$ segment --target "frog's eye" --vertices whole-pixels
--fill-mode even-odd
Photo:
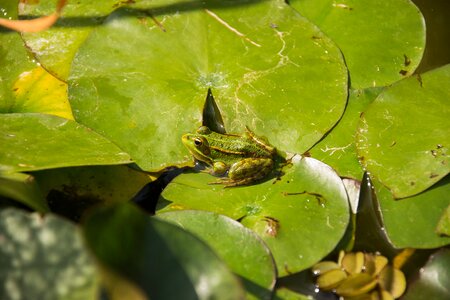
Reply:
[[[195,138],[194,141],[194,145],[196,146],[200,146],[204,143],[203,142],[201,139],[197,138]]]
[[[202,134],[207,134],[211,133],[211,130],[206,126],[202,126],[197,129],[197,133]]]

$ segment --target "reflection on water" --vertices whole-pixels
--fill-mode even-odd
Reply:
[[[412,0],[418,6],[425,18],[427,32],[425,53],[423,59],[416,72],[419,74],[446,64],[450,63],[450,0]]]

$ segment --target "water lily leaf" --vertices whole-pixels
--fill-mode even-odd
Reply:
[[[247,292],[247,299],[271,299],[273,289],[275,285],[276,277],[276,271],[274,262],[270,251],[261,239],[253,232],[239,223],[225,216],[205,211],[176,211],[159,214],[158,217],[166,221],[173,223],[194,234],[207,243],[225,262],[235,274],[239,276]]]
[[[41,67],[37,65],[35,61],[31,59],[23,45],[23,41],[18,33],[1,31],[0,34],[0,113],[16,113],[35,112],[52,114],[71,119],[73,119],[70,106],[67,97],[67,85],[51,75]],[[0,11],[3,16],[14,19],[17,17],[17,1],[8,1],[8,3],[2,4]]]
[[[266,243],[274,256],[277,266],[279,275],[284,276],[308,268],[329,253],[336,245],[343,235],[349,221],[349,210],[347,197],[342,181],[330,167],[312,158],[294,156],[291,168],[286,168],[285,173],[279,180],[269,180],[263,183],[244,187],[224,188],[223,186],[207,185],[216,179],[208,174],[183,174],[174,179],[163,192],[160,200],[158,213],[174,210],[185,209],[195,209],[212,211],[241,221],[243,225],[255,231]]]
[[[0,211],[0,283],[0,299],[9,299],[96,299],[99,290],[97,274],[92,260],[83,246],[81,237],[76,226],[70,222],[54,215],[49,214],[42,218],[38,213],[29,214],[20,210],[8,208]]]
[[[47,203],[44,198],[38,185],[37,185],[34,177],[30,175],[21,173],[4,173],[0,172],[0,195],[4,196],[8,198],[13,199],[22,203],[40,212],[47,212],[49,209]]]
[[[191,234],[170,223],[150,217],[129,203],[107,207],[95,211],[85,222],[84,231],[86,239],[93,253],[104,267],[118,273],[135,284],[151,299],[243,299],[244,293],[237,280],[210,248]]]
[[[437,226],[436,231],[438,234],[448,236],[450,237],[450,203],[449,205],[441,216]]]
[[[427,263],[421,270],[419,274],[419,278],[417,280],[410,284],[406,293],[402,299],[408,300],[431,299],[450,299],[450,249],[441,249],[433,255]]]
[[[37,113],[46,113],[73,120],[73,116],[67,95],[67,84],[54,77],[41,67],[36,68],[20,74],[18,79],[13,86],[14,104],[9,110],[9,112],[20,113],[34,112]]]
[[[361,119],[357,136],[357,148],[362,164],[369,170],[372,175],[392,190],[395,198],[407,197],[422,192],[448,174],[450,170],[448,148],[450,144],[450,126],[448,98],[450,94],[450,85],[442,83],[450,81],[450,64],[438,69],[406,79],[386,89],[369,107]]]
[[[93,1],[85,0],[68,1],[59,19],[54,26],[47,30],[34,33],[26,33],[22,34],[24,40],[27,46],[42,65],[53,74],[62,80],[66,80],[68,76],[72,59],[80,46],[94,27],[99,25],[108,14],[119,6],[128,1],[114,0]],[[44,16],[53,13],[55,9],[55,0],[42,0],[40,1],[30,1],[22,2],[19,6],[19,17],[26,18]]]
[[[221,110],[227,132],[243,132],[246,124],[259,135],[264,135],[278,148],[303,153],[321,138],[338,120],[345,107],[347,92],[347,71],[339,49],[313,25],[280,0],[270,1],[229,1],[181,2],[174,8],[149,10],[144,14],[131,10],[121,9],[110,15],[102,26],[93,31],[75,56],[69,79],[70,100],[77,120],[109,138],[128,152],[143,170],[153,170],[184,161],[187,153],[180,141],[182,134],[196,129],[201,123],[201,114],[206,92],[210,87]]]
[[[131,162],[129,156],[116,146],[101,136],[76,122],[54,116],[41,114],[0,114],[0,155],[0,170],[9,172],[28,171],[45,169],[68,166],[93,165],[123,164]]]
[[[362,0],[358,1],[344,0],[339,2],[328,0],[292,0],[288,2],[303,15],[312,21],[336,42],[344,54],[350,74],[352,87],[358,89],[376,86],[383,86],[391,84],[407,75],[411,75],[420,63],[425,47],[425,23],[422,15],[416,6],[410,1],[397,0],[389,1],[380,1]]]
[[[449,186],[450,178],[446,177],[436,185],[421,194],[405,199],[394,201],[392,194],[384,187],[380,184],[374,181],[378,200],[379,201],[383,220],[387,235],[392,243],[397,248],[434,248],[446,245],[450,243],[450,237],[445,237],[439,236],[436,232],[436,227],[441,216],[450,203],[450,184]]]
[[[348,103],[344,114],[339,122],[326,137],[309,150],[311,156],[331,166],[337,171],[340,176],[347,177],[359,180],[362,178],[363,170],[358,160],[355,144],[355,134],[361,114],[366,108],[378,95],[382,89],[380,88],[371,88],[363,90],[350,90]]]

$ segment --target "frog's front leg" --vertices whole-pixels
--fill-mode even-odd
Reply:
[[[249,184],[265,177],[270,173],[273,167],[273,160],[270,158],[247,158],[239,161],[233,164],[229,169],[227,178],[222,178],[215,183],[220,184],[225,184],[227,187],[243,185]]]

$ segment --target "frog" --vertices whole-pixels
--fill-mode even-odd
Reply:
[[[187,133],[182,136],[182,142],[187,148],[196,161],[204,163],[208,167],[204,170],[212,175],[222,177],[215,181],[209,184],[223,184],[227,187],[247,185],[253,184],[263,179],[269,175],[274,167],[274,163],[277,152],[276,148],[269,144],[266,138],[257,136],[246,125],[244,134],[236,134],[218,133],[211,130],[206,126],[200,126],[195,133]]]

